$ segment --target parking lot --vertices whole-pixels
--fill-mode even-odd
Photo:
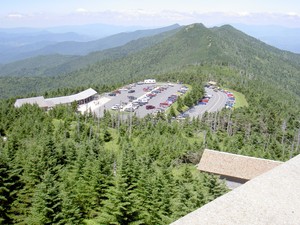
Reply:
[[[224,108],[227,101],[227,96],[224,92],[218,91],[214,91],[213,89],[209,88],[205,88],[206,94],[212,96],[206,104],[199,104],[195,106],[188,110],[185,114],[186,114],[190,117],[196,117],[200,116],[200,117],[206,112],[215,112],[220,110]]]
[[[141,118],[144,117],[148,114],[152,114],[160,110],[165,110],[169,107],[163,107],[160,103],[166,104],[167,100],[170,96],[179,94],[178,90],[182,89],[185,85],[173,83],[157,83],[155,84],[137,84],[123,87],[110,93],[106,93],[97,100],[91,108],[93,113],[97,116],[102,117],[104,114],[104,110],[109,110],[112,112],[118,113],[123,118],[127,118],[132,113]],[[227,94],[219,90],[205,87],[206,96],[210,98],[205,98],[205,102],[201,102],[188,110],[183,115],[179,115],[178,118],[202,116],[205,112],[215,112],[221,110],[226,106],[228,99]]]
[[[104,110],[110,110],[118,112],[127,117],[130,113],[125,110],[131,107],[132,101],[136,101],[145,98],[147,94],[151,93],[151,88],[153,92],[154,89],[161,87],[165,87],[165,89],[151,98],[149,98],[148,102],[144,105],[139,106],[134,111],[137,117],[143,117],[156,111],[160,107],[160,103],[165,102],[168,98],[170,96],[177,93],[177,91],[183,86],[180,84],[156,83],[158,84],[137,84],[129,89],[124,87],[119,89],[115,91],[116,95],[111,97],[112,93],[107,93],[100,98],[99,102],[104,102],[104,104],[100,104],[92,110],[98,116],[102,117],[104,113]],[[156,107],[152,109],[146,109],[147,104]],[[131,102],[128,96],[133,96]],[[145,89],[149,88],[149,90]]]

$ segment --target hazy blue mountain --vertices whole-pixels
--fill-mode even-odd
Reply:
[[[181,26],[177,24],[166,27],[154,29],[139,30],[132,32],[125,32],[117,34],[97,40],[93,41],[85,42],[62,42],[44,47],[44,48],[30,54],[39,55],[57,54],[68,55],[85,55],[91,52],[101,51],[102,50],[116,47],[121,46],[133,40],[136,40],[143,37],[152,36],[164,32],[175,29]]]
[[[59,34],[36,30],[36,32],[31,31],[32,33],[24,35],[18,33],[0,33],[0,63],[4,64],[15,61],[42,55],[58,54],[65,55],[84,55],[93,52],[115,47],[121,46],[133,40],[144,37],[158,34],[170,30],[178,28],[178,24],[162,28],[143,30],[139,30],[132,32],[124,32],[93,41],[83,41],[88,39],[88,37],[79,35],[75,33],[63,33]],[[17,30],[13,31],[17,32]]]
[[[33,52],[52,44],[60,42],[71,41],[87,41],[91,39],[88,37],[74,33],[51,33],[47,31],[38,30],[16,29],[17,30],[11,29],[7,29],[5,33],[3,28],[1,29],[0,36],[0,62],[2,64],[23,59],[31,56],[31,52]],[[26,33],[18,33],[23,31]]]
[[[279,26],[272,25],[268,26],[247,25],[243,24],[234,24],[233,26],[242,31],[252,36],[257,38],[262,41],[266,43],[281,49],[283,50],[287,50],[296,53],[300,53],[300,28],[290,28]]]
[[[119,47],[113,48],[108,49],[91,53],[85,56],[73,56],[54,54],[50,55],[38,56],[10,63],[4,65],[0,65],[0,76],[10,76],[14,77],[29,76],[54,76],[63,74],[71,72],[80,69],[98,62],[114,60],[127,56],[128,54],[132,54],[141,50],[152,46],[158,43],[171,36],[178,31],[181,27],[167,31],[169,29],[163,29],[166,31],[153,36],[146,37],[142,37],[147,33],[149,34],[155,32],[162,31],[162,29],[153,30],[149,33],[148,31],[137,31],[133,37],[130,33],[126,34],[120,34],[121,37],[127,37],[127,41],[129,41],[127,44]],[[129,40],[137,36],[141,37],[138,40]],[[116,38],[117,35],[112,37],[113,42]]]
[[[51,27],[47,28],[48,31],[56,33],[69,32],[74,32],[83,35],[91,36],[95,39],[101,38],[115,34],[125,32],[131,32],[136,30],[145,29],[150,29],[148,28],[137,26],[121,26],[105,24],[86,24],[84,25],[75,25],[63,26]]]

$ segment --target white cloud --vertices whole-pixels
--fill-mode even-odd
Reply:
[[[86,13],[90,11],[84,8],[77,8],[76,11],[78,13]]]
[[[248,12],[238,12],[238,15],[241,16],[249,16],[252,15]]]
[[[295,17],[300,17],[300,14],[299,14],[295,12],[291,12],[287,13],[288,16]]]
[[[24,15],[17,13],[10,13],[12,14],[8,14],[7,17],[10,18],[18,18],[16,19],[20,18],[23,18],[24,16]]]
[[[30,14],[23,14],[16,12],[0,17],[1,22],[6,26],[22,26],[26,25],[41,26],[67,25],[99,23],[119,25],[144,26],[144,27],[163,26],[178,23],[184,25],[195,23],[202,23],[208,26],[213,26],[223,24],[232,24],[237,23],[263,25],[270,25],[275,24],[290,27],[300,27],[300,15],[294,12],[286,13],[279,13],[263,12],[257,13],[244,11],[236,12],[201,12],[196,10],[194,11],[187,12],[171,10],[150,10],[140,9],[122,10],[92,11],[82,7],[73,10],[73,13],[65,14],[38,13]]]

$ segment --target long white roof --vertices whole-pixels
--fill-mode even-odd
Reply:
[[[33,105],[36,104],[40,106],[38,107],[47,107],[47,102],[46,104],[45,100],[43,96],[40,96],[36,97],[20,99],[17,99],[14,105],[16,107],[20,107],[24,104],[29,104]]]
[[[66,104],[71,103],[75,101],[79,101],[90,97],[98,93],[94,90],[95,89],[90,88],[89,89],[73,95],[57,97],[53,98],[44,99],[44,97],[42,96],[31,98],[17,99],[15,104],[15,107],[20,107],[24,104],[38,104],[40,108],[41,107],[52,107],[59,104]]]

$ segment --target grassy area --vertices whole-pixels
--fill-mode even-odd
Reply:
[[[233,90],[231,89],[223,88],[226,90],[230,92],[232,92],[235,97],[235,103],[234,108],[244,107],[248,107],[249,106],[244,94],[241,93]]]

